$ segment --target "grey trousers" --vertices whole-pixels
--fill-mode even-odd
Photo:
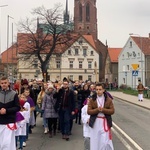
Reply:
[[[84,150],[90,150],[90,137],[84,137]]]

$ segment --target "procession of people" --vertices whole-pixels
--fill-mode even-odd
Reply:
[[[69,141],[71,137],[74,123],[79,125],[83,125],[84,149],[87,150],[113,150],[112,136],[111,133],[112,121],[111,116],[115,111],[111,95],[105,90],[105,84],[99,83],[94,83],[90,81],[72,81],[66,78],[61,81],[57,81],[53,82],[49,81],[45,82],[43,81],[39,82],[35,80],[22,79],[21,82],[17,81],[12,85],[9,84],[9,80],[5,77],[2,77],[0,81],[1,88],[0,95],[0,136],[4,138],[0,144],[0,150],[14,150],[18,149],[22,150],[23,148],[28,146],[28,140],[30,140],[29,136],[34,132],[34,128],[36,128],[36,118],[38,114],[42,119],[41,126],[43,129],[43,134],[48,134],[48,138],[52,138],[57,134],[62,134],[62,140]],[[8,141],[8,134],[10,139]]]

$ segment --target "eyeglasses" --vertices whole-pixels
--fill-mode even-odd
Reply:
[[[64,83],[63,85],[68,85],[68,83]]]

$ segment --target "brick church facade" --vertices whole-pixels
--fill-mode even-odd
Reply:
[[[100,82],[105,81],[105,68],[106,60],[108,53],[108,49],[107,45],[105,46],[98,38],[97,33],[98,35],[97,22],[97,13],[96,0],[74,0],[74,31],[77,33],[87,35],[91,35],[93,36],[96,47],[96,49],[99,54],[99,80]]]

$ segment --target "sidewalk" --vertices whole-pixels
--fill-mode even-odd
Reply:
[[[122,100],[136,105],[144,108],[150,110],[150,99],[144,98],[142,102],[140,101],[138,101],[138,96],[128,95],[130,94],[124,94],[123,92],[113,91],[109,91],[109,92],[114,98],[118,98]]]

